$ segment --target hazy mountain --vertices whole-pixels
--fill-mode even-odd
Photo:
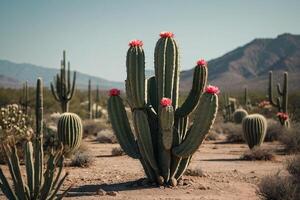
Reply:
[[[5,60],[0,60],[0,86],[5,87],[14,87],[21,86],[21,83],[27,80],[30,85],[35,85],[37,77],[42,77],[44,81],[44,86],[50,86],[50,82],[53,81],[53,77],[58,73],[58,69],[48,68],[43,67],[25,63],[20,64]],[[91,79],[93,85],[99,84],[100,89],[108,89],[114,87],[119,88],[123,88],[124,84],[120,82],[109,81],[105,79],[93,76],[88,75],[77,71],[77,81],[76,83],[78,88],[87,88],[88,80]]]
[[[300,35],[283,34],[273,39],[256,39],[245,45],[237,48],[218,58],[208,61],[209,71],[209,83],[219,86],[222,90],[241,90],[245,86],[251,89],[261,90],[265,90],[268,79],[267,80],[269,70],[273,70],[275,78],[282,78],[282,71],[289,71],[289,85],[291,90],[300,89]],[[186,89],[190,88],[192,78],[193,70],[189,70],[181,73],[181,85],[182,89]]]

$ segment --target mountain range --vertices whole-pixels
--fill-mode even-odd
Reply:
[[[300,89],[300,35],[286,33],[277,36],[276,38],[264,38],[256,39],[221,56],[215,59],[208,61],[209,75],[209,84],[217,85],[223,91],[241,91],[245,86],[252,90],[259,90],[263,91],[267,89],[268,71],[272,70],[274,75],[275,81],[281,81],[283,72],[288,70],[289,74],[289,90],[294,91]],[[28,80],[31,85],[35,84],[36,77],[43,77],[46,86],[48,86],[59,69],[48,68],[24,63],[19,64],[5,60],[0,60],[0,87],[19,87],[23,81]],[[101,89],[106,89],[114,87],[124,89],[124,83],[120,82],[116,82],[78,72],[77,75],[77,84],[79,88],[85,88],[90,78],[94,84],[99,84]],[[181,71],[181,90],[190,90],[192,81],[193,70]],[[146,70],[147,77],[154,73],[152,70]]]

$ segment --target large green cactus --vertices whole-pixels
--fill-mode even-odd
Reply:
[[[61,199],[69,191],[70,187],[61,195],[57,196],[60,188],[68,175],[68,172],[60,179],[62,173],[64,157],[62,154],[62,149],[55,152],[51,152],[46,163],[46,167],[44,167],[43,140],[43,93],[42,80],[38,78],[37,84],[36,107],[36,133],[33,139],[33,142],[27,141],[24,147],[24,159],[26,174],[26,182],[21,174],[20,160],[17,154],[17,148],[12,140],[12,145],[8,143],[2,146],[5,152],[9,170],[11,175],[13,186],[11,186],[1,167],[0,170],[0,188],[6,197],[11,200],[30,200],[34,199],[38,200],[53,199]]]
[[[284,75],[283,88],[278,82],[277,85],[277,91],[278,95],[276,98],[276,100],[274,100],[273,87],[273,80],[272,71],[270,71],[269,74],[269,78],[268,95],[269,101],[273,107],[276,107],[278,111],[278,113],[277,115],[280,122],[282,126],[289,127],[288,108],[288,72],[285,72]]]
[[[83,133],[82,123],[80,118],[77,114],[73,113],[63,113],[59,118],[57,127],[58,139],[61,141],[64,146],[64,153],[68,154],[71,153],[75,152],[79,147],[81,143],[82,139],[82,131]]]
[[[55,78],[53,83],[51,83],[51,90],[54,97],[61,105],[62,112],[68,112],[69,110],[69,103],[73,96],[74,95],[76,78],[76,73],[74,70],[72,85],[71,83],[71,79],[70,62],[68,62],[68,68],[66,72],[66,54],[64,50],[63,52],[63,58],[61,62],[61,67],[60,74],[57,74]]]
[[[242,123],[243,118],[247,116],[248,114],[249,113],[245,110],[240,108],[241,109],[237,109],[233,114],[233,119],[235,123],[240,124]]]
[[[126,153],[131,157],[140,159],[142,165],[148,178],[152,181],[162,184],[176,185],[178,180],[182,175],[187,167],[193,154],[201,144],[213,123],[216,116],[218,103],[218,88],[213,86],[206,87],[207,77],[207,64],[203,59],[198,61],[194,69],[194,75],[192,88],[186,99],[181,106],[178,106],[180,66],[179,61],[178,47],[171,32],[162,32],[155,48],[154,58],[155,76],[145,80],[145,55],[142,47],[143,43],[138,40],[134,40],[129,43],[129,49],[127,53],[126,65],[127,69],[127,78],[125,82],[128,102],[133,113],[134,134],[130,126],[122,99],[119,95],[120,91],[117,89],[110,90],[110,97],[108,101],[108,112],[112,126],[120,144]],[[193,125],[188,127],[189,114],[194,111],[195,117]]]
[[[251,149],[256,146],[260,146],[263,143],[265,136],[267,128],[267,122],[264,116],[263,116],[259,114],[252,114],[247,116],[243,119],[242,124],[244,134],[244,138],[246,141],[250,149]]]

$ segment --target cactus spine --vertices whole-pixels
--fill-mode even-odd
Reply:
[[[29,98],[28,83],[27,81],[23,84],[22,93],[22,97],[20,99],[20,104],[22,107],[22,109],[25,114],[28,114],[28,109],[30,101]]]
[[[274,100],[273,85],[273,74],[271,70],[269,73],[269,80],[268,95],[269,101],[273,107],[277,108],[278,112],[288,116],[288,72],[285,72],[284,75],[283,87],[281,87],[280,83],[277,83],[277,92],[278,96],[274,98],[277,100]],[[278,118],[282,126],[289,127],[289,119],[287,118],[279,117],[282,115],[278,115]]]
[[[255,146],[259,146],[263,143],[265,136],[267,128],[267,122],[264,116],[263,116],[259,114],[252,114],[245,117],[242,122],[243,131],[244,135],[244,139],[245,139],[250,149],[251,149]]]
[[[69,110],[69,103],[72,98],[74,94],[75,89],[76,77],[76,73],[74,70],[72,85],[71,83],[71,79],[70,62],[68,62],[68,68],[66,71],[66,53],[67,52],[63,51],[63,58],[61,62],[61,67],[60,74],[57,74],[55,78],[53,83],[51,83],[51,90],[54,97],[61,105],[62,112],[68,112]]]
[[[9,199],[14,200],[27,200],[36,199],[40,200],[49,199],[61,199],[69,191],[70,187],[61,195],[57,197],[57,194],[68,174],[67,172],[62,178],[60,178],[62,171],[64,158],[62,154],[62,149],[55,152],[51,152],[47,161],[46,167],[43,167],[44,163],[43,144],[43,93],[42,80],[39,78],[37,82],[36,103],[36,134],[32,141],[27,141],[24,147],[24,159],[26,174],[26,182],[21,173],[20,160],[17,154],[17,148],[13,141],[12,147],[10,144],[4,144],[3,148],[5,152],[7,161],[13,184],[13,188],[9,183],[3,172],[2,168],[0,168],[0,178],[1,182],[0,187],[5,196]]]
[[[64,113],[59,117],[57,128],[58,138],[62,143],[64,146],[64,152],[67,154],[75,152],[79,147],[81,143],[82,139],[82,131],[83,131],[81,119],[80,118],[77,114],[73,113]]]
[[[240,124],[242,123],[242,121],[244,118],[245,117],[249,114],[248,113],[246,110],[242,109],[237,109],[233,114],[233,118],[235,123]]]
[[[189,164],[191,157],[201,144],[214,121],[217,112],[218,98],[216,94],[219,90],[211,85],[203,95],[206,86],[207,78],[207,66],[205,60],[199,60],[194,69],[193,87],[185,101],[180,107],[178,106],[179,86],[179,80],[180,70],[178,48],[171,32],[163,32],[156,45],[154,54],[155,76],[145,80],[145,57],[141,41],[135,39],[129,43],[130,47],[127,52],[126,66],[127,68],[127,78],[125,82],[128,102],[133,113],[133,122],[135,133],[133,133],[128,120],[123,102],[117,89],[110,90],[110,97],[108,101],[108,112],[111,123],[115,133],[121,146],[129,156],[140,159],[142,165],[147,176],[150,180],[160,184],[164,184],[176,185],[178,178],[180,178]],[[196,115],[194,123],[191,127],[188,127],[189,114],[194,111]]]
[[[91,79],[89,79],[88,86],[88,118],[91,119],[93,118],[92,105],[92,94],[91,83]]]

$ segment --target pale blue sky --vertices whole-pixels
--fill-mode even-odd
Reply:
[[[300,0],[212,0],[208,1],[194,0],[104,0],[42,0],[30,1],[0,0],[0,59],[6,59],[17,62],[25,62],[50,67],[59,68],[62,50],[67,49],[67,58],[71,60],[72,69],[112,80],[124,80],[126,76],[125,57],[128,46],[128,41],[132,39],[140,39],[144,41],[144,47],[146,55],[147,68],[153,68],[153,50],[160,31],[173,31],[180,48],[182,69],[189,69],[194,66],[195,62],[200,56],[208,60],[219,56],[258,37],[275,37],[279,34],[287,32],[300,35]]]

